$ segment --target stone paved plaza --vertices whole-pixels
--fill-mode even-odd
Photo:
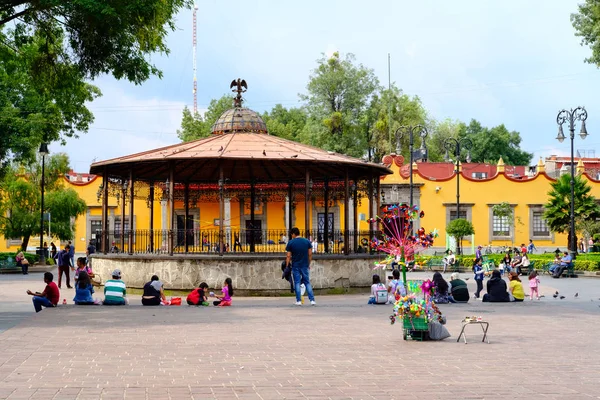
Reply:
[[[468,304],[442,305],[452,337],[440,342],[402,341],[402,326],[389,324],[390,306],[367,306],[367,295],[319,296],[317,307],[294,307],[292,298],[235,298],[232,308],[141,307],[62,306],[35,314],[25,289],[42,290],[42,274],[0,276],[0,338],[0,399],[355,399],[581,399],[600,398],[600,354],[597,348],[600,325],[600,280],[587,278],[554,280],[542,276],[543,300],[519,304],[489,304],[473,301]],[[456,342],[463,316],[480,315],[490,322],[489,343],[482,343],[478,326],[469,326],[468,345]],[[556,289],[567,297],[563,300],[551,298]],[[60,297],[72,299],[72,290]],[[139,298],[133,297],[132,304],[139,304]],[[408,277],[421,278],[425,275],[415,274]]]

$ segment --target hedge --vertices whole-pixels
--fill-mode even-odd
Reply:
[[[40,257],[36,254],[28,253],[24,253],[25,257],[28,261],[30,265],[32,265],[37,262],[38,262],[39,258]],[[0,260],[5,260],[9,258],[13,258],[13,262],[18,252],[0,252]]]

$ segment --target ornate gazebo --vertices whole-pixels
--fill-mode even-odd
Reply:
[[[121,249],[129,253],[195,253],[205,251],[205,243],[209,243],[209,249],[221,255],[226,251],[235,252],[241,241],[250,253],[281,251],[281,247],[268,247],[276,236],[287,235],[290,227],[297,224],[306,236],[319,236],[325,253],[333,252],[332,245],[345,254],[357,251],[359,239],[357,205],[362,201],[369,201],[369,218],[374,217],[374,208],[379,209],[379,177],[393,173],[384,166],[269,135],[266,125],[257,113],[242,106],[242,94],[247,87],[244,81],[239,79],[230,85],[237,93],[233,108],[223,113],[213,126],[210,137],[91,164],[90,173],[103,176],[103,184],[98,194],[102,202],[102,230],[96,234],[100,250],[106,254],[115,238],[121,239]],[[256,206],[267,202],[280,202],[285,208],[286,229],[278,232],[266,232],[254,222]],[[218,205],[218,218],[214,219],[215,229],[205,229],[192,223],[189,211],[190,204]],[[129,229],[125,229],[125,221],[121,222],[120,232],[110,232],[108,221],[109,196],[118,196],[122,201],[122,215],[125,219],[125,200],[129,199]],[[150,210],[148,230],[134,229],[134,203],[133,199],[145,199]],[[249,224],[239,226],[239,230],[228,228],[232,210],[227,209],[233,200],[249,210]],[[338,203],[344,224],[338,233],[331,230],[328,207]],[[155,200],[166,206],[166,229],[157,229],[154,225],[154,211]],[[310,206],[317,201],[324,210],[325,217],[317,233],[313,227]],[[304,207],[304,222],[294,221],[296,211],[301,212],[301,203]],[[176,221],[176,202],[183,210],[183,217]],[[371,238],[372,231],[363,234]],[[235,248],[228,249],[230,242]]]

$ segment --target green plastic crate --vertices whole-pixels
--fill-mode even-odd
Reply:
[[[407,330],[416,331],[428,331],[428,326],[427,322],[424,318],[418,317],[420,318],[403,318],[403,328]]]

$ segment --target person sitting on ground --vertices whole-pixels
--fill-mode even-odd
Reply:
[[[509,295],[507,291],[507,287],[506,283],[502,278],[499,270],[494,270],[492,273],[492,277],[488,280],[487,285],[487,293],[483,297],[482,301],[487,302],[509,302]]]
[[[443,260],[443,271],[445,274],[447,267],[453,268],[455,266],[456,260],[455,256],[452,251],[453,250],[447,250],[447,255]]]
[[[449,292],[449,285],[444,279],[441,273],[435,272],[433,276],[432,280],[434,284],[434,291],[432,299],[435,303],[440,304],[454,303],[455,302],[452,296]]]
[[[90,277],[85,270],[81,270],[76,281],[75,286],[75,296],[73,300],[76,305],[91,305],[95,304],[92,295],[94,292]]]
[[[510,295],[509,297],[510,301],[521,302],[523,301],[525,296],[523,287],[519,277],[518,273],[513,271],[509,275],[509,287]]]
[[[60,292],[57,286],[53,281],[53,274],[47,271],[44,275],[44,282],[46,283],[46,287],[42,293],[36,292],[35,293],[27,289],[27,294],[33,296],[32,300],[36,313],[41,311],[43,307],[56,307],[59,301],[60,296]]]
[[[91,279],[91,271],[86,265],[86,258],[84,257],[78,257],[76,263],[77,269],[75,270],[74,277],[75,283],[77,283],[79,276],[81,272],[86,272],[89,278],[90,277]]]
[[[226,278],[223,285],[222,290],[222,295],[214,295],[218,300],[214,301],[213,304],[215,306],[231,306],[231,298],[233,295],[233,291],[232,282],[231,278]]]
[[[119,269],[115,269],[112,273],[112,279],[106,281],[104,288],[104,292],[105,298],[103,302],[104,305],[124,305],[129,304],[126,295],[126,287],[125,283],[121,279],[121,272]]]
[[[394,304],[396,300],[395,299],[396,294],[402,296],[406,296],[406,291],[405,287],[404,282],[400,280],[400,272],[397,268],[392,271],[392,280],[389,282],[387,290],[388,292],[388,304]]]
[[[141,301],[144,306],[157,306],[162,304],[167,304],[166,298],[164,294],[163,283],[159,279],[158,275],[153,275],[150,282],[147,282],[144,286],[143,291],[143,295]]]
[[[383,304],[387,303],[388,298],[387,291],[384,285],[381,283],[380,276],[375,273],[372,278],[372,282],[371,291],[370,297],[367,304]],[[380,294],[385,290],[386,294]],[[385,301],[382,299],[385,298]]]
[[[450,292],[454,300],[458,303],[465,303],[469,301],[469,293],[467,285],[465,281],[459,279],[459,272],[453,272],[450,277]]]
[[[199,288],[194,290],[188,295],[186,300],[188,305],[205,306],[209,306],[206,291],[208,289],[208,285],[203,281],[199,286]]]

